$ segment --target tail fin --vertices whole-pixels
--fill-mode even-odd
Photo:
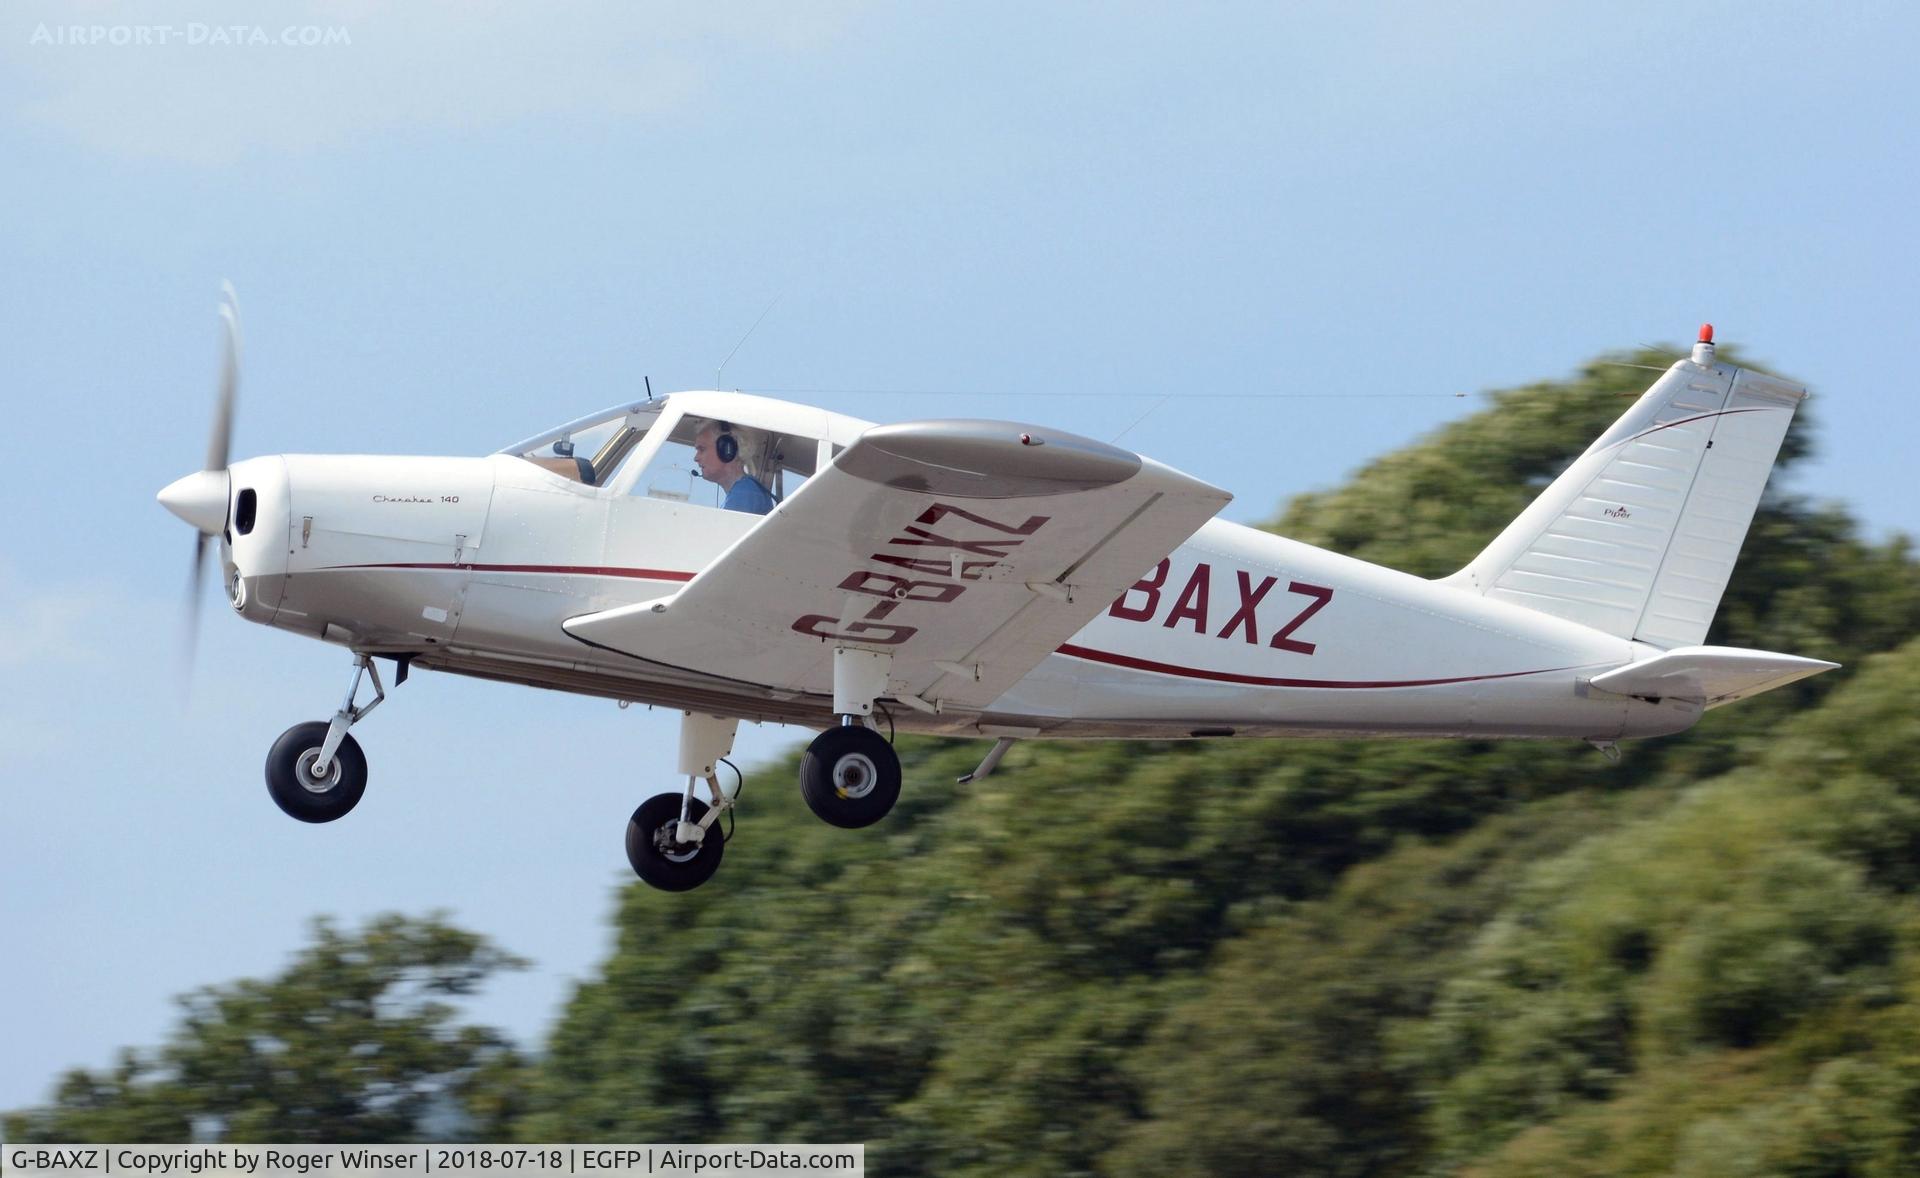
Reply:
[[[1691,358],[1677,362],[1473,561],[1443,582],[1665,649],[1703,642],[1804,387],[1755,372],[1714,363],[1710,328],[1705,328]]]

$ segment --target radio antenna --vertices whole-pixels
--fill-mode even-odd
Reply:
[[[645,383],[648,403],[654,400],[649,376],[643,374],[643,379]]]
[[[747,341],[774,306],[781,299],[781,294],[776,294],[745,334],[741,338],[716,370],[715,390],[721,389],[721,375],[726,365]]]

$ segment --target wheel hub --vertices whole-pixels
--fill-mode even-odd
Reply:
[[[675,836],[679,822],[675,820],[664,824],[655,832],[654,845],[662,856],[675,863],[684,863],[693,859],[699,852],[702,844],[694,843],[683,843],[676,841]]]
[[[832,770],[832,779],[836,794],[842,799],[856,799],[865,797],[872,791],[878,778],[878,772],[872,760],[863,753],[849,753],[836,760]]]
[[[337,757],[322,773],[318,765],[320,749],[314,748],[303,752],[297,760],[295,776],[302,788],[312,793],[323,794],[331,791],[341,783],[342,768]]]

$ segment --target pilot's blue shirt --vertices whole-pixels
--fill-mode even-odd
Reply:
[[[761,514],[766,514],[774,508],[774,501],[770,493],[751,476],[743,476],[728,490],[723,506],[727,510]]]

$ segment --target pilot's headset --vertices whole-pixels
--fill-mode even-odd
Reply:
[[[745,474],[759,481],[765,464],[765,438],[758,431],[747,430],[737,434],[729,422],[718,421],[718,431],[714,440],[714,453],[722,463],[731,463],[737,458],[743,458],[742,468]]]

